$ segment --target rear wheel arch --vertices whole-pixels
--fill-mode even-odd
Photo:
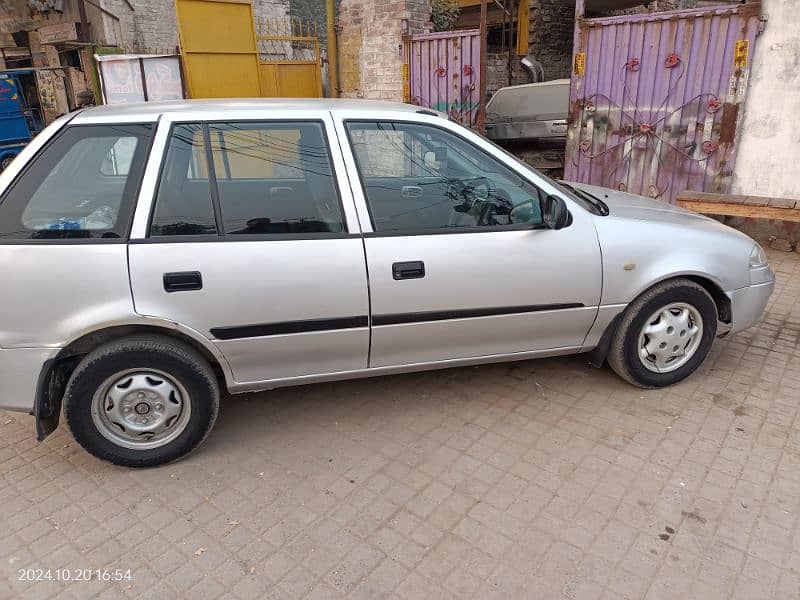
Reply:
[[[195,338],[177,329],[151,324],[126,324],[106,327],[86,333],[67,344],[54,358],[43,366],[35,399],[34,412],[36,419],[37,438],[41,441],[58,427],[63,399],[70,377],[84,357],[98,348],[112,342],[126,338],[145,335],[171,339],[188,346],[194,350],[206,360],[219,380],[226,382],[229,372],[223,357]]]
[[[201,354],[208,362],[218,376],[226,375],[224,359],[207,345],[201,342],[196,338],[176,328],[168,327],[146,323],[116,325],[102,328],[86,333],[72,341],[63,348],[56,357],[56,362],[72,357],[85,355],[102,345],[126,337],[141,335],[156,335],[175,339],[188,345]]]

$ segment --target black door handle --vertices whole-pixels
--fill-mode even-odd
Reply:
[[[163,275],[163,283],[165,291],[169,293],[187,291],[201,290],[203,286],[201,273],[197,271],[191,272],[179,272],[167,273]]]
[[[424,278],[425,276],[425,269],[424,262],[420,261],[412,261],[410,262],[404,262],[394,263],[392,266],[393,278],[397,280]]]

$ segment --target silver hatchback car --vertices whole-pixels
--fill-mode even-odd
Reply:
[[[217,417],[221,386],[234,393],[339,379],[585,352],[596,367],[606,362],[627,381],[643,387],[664,387],[686,378],[704,361],[715,337],[740,331],[758,322],[775,284],[763,250],[751,239],[710,219],[641,197],[548,179],[481,137],[435,113],[405,105],[361,102],[244,100],[99,107],[63,117],[40,134],[0,177],[0,270],[4,280],[0,318],[0,407],[34,414],[39,440],[57,428],[62,406],[73,436],[92,454],[120,465],[151,466],[177,459],[201,444]]]

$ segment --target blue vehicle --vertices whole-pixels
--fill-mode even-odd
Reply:
[[[4,170],[27,144],[44,126],[38,110],[39,99],[36,91],[35,74],[32,69],[16,69],[12,70],[0,71],[0,171]]]

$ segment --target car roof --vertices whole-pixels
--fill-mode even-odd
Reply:
[[[367,114],[373,112],[403,112],[414,113],[425,108],[397,102],[351,99],[296,99],[274,98],[242,98],[240,99],[210,99],[146,102],[112,105],[102,105],[82,110],[76,120],[83,121],[120,119],[126,121],[133,119],[148,121],[156,121],[161,114],[188,112],[197,113],[206,113],[210,116],[220,112],[254,112],[269,110],[348,111],[356,110]]]

